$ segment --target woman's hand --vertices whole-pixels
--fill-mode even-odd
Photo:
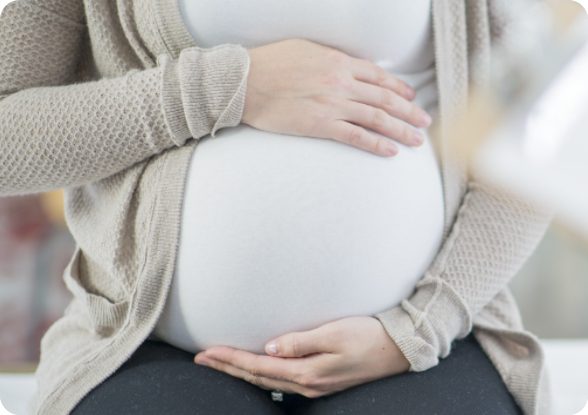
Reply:
[[[217,370],[222,371],[268,390],[278,389],[286,393],[296,393],[312,398],[328,395],[360,384],[407,371],[410,365],[386,332],[379,320],[371,316],[354,316],[333,321],[308,331],[287,333],[273,340],[277,347],[277,353],[272,353],[266,344],[266,352],[274,356],[260,355],[224,346],[216,346],[196,354],[194,361],[199,364],[203,363]]]
[[[417,146],[423,143],[423,135],[416,127],[429,127],[432,118],[422,109],[411,102],[416,93],[411,87],[379,66],[367,60],[352,57],[336,49],[303,39],[288,39],[248,50],[251,60],[242,122],[262,130],[279,133],[333,139],[384,156],[396,155],[398,148],[391,139],[410,146]],[[370,133],[361,127],[368,128],[392,139]]]

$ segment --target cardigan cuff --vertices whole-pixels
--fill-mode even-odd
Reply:
[[[211,48],[191,47],[182,50],[178,59],[173,59],[164,53],[158,57],[158,62],[162,61],[162,105],[167,124],[175,144],[179,146],[183,145],[188,138],[192,137],[197,140],[210,133],[214,138],[217,131],[224,127],[232,127],[240,124],[244,109],[246,94],[247,78],[249,73],[250,59],[247,49],[238,44],[222,44]]]
[[[224,127],[236,126],[240,123],[245,101],[245,91],[250,61],[247,49],[237,44],[223,44],[207,49],[196,46],[182,50],[179,59],[179,75],[185,115],[192,136],[197,139],[210,133],[214,136],[217,130]]]
[[[239,45],[233,45],[235,48],[235,56],[228,56],[233,60],[229,63],[234,66],[234,71],[227,73],[228,78],[224,78],[232,88],[227,91],[228,104],[222,110],[211,130],[211,136],[215,137],[217,131],[222,128],[227,127],[233,127],[239,125],[241,122],[245,106],[246,93],[247,89],[247,84],[250,67],[250,56],[246,48]]]
[[[191,136],[185,116],[181,97],[181,93],[178,74],[178,61],[166,54],[158,55],[157,63],[162,66],[162,71],[161,90],[160,92],[162,109],[164,113],[164,118],[174,144],[181,147],[185,142]]]
[[[401,304],[373,315],[380,321],[389,335],[410,363],[409,371],[417,372],[426,370],[438,364],[440,358],[446,358],[449,354],[453,340],[463,338],[469,334],[473,326],[471,313],[459,295],[442,279],[428,273],[416,286],[416,290],[410,298],[402,301]]]

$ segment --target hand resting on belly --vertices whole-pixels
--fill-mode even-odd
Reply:
[[[264,131],[312,137],[333,139],[382,156],[393,156],[399,151],[391,139],[409,146],[420,146],[424,140],[423,134],[413,127],[428,127],[432,121],[429,115],[411,101],[415,96],[415,92],[409,85],[377,65],[367,60],[352,57],[339,50],[303,39],[288,39],[248,50],[251,62],[247,85],[247,93],[242,122]],[[371,135],[361,126],[372,129],[384,136]]]
[[[303,76],[308,80],[277,85],[278,81],[250,82],[245,122],[214,137],[204,137],[195,148],[186,183],[178,261],[167,304],[155,333],[165,341],[193,352],[217,345],[226,345],[261,354],[266,341],[293,330],[306,330],[345,316],[373,314],[397,303],[408,296],[432,260],[440,245],[443,219],[442,187],[434,150],[424,130],[422,145],[410,144],[410,135],[430,123],[416,120],[426,113],[416,104],[419,100],[403,81],[365,61],[344,60],[341,56],[314,49],[315,44],[305,41],[280,42],[281,48],[294,56],[289,64],[295,68],[282,77]],[[360,113],[365,106],[365,113],[382,114],[382,107],[397,115],[385,115],[392,121],[382,134],[367,118],[362,128],[342,121],[354,112]],[[351,67],[359,72],[367,70],[385,84],[357,92],[368,83],[351,80]],[[328,136],[337,122],[363,134],[346,142],[344,136]],[[403,150],[394,157],[377,157],[392,140],[397,140]],[[393,105],[377,107],[376,88],[381,96],[393,97]],[[254,58],[250,80],[263,79],[263,73],[256,74]],[[312,75],[307,62],[321,57]],[[367,96],[373,107],[352,100]],[[267,53],[275,60],[279,49]],[[304,62],[305,56],[307,64],[297,68],[295,62]],[[323,72],[329,65],[333,72]],[[329,105],[336,98],[339,105]]]

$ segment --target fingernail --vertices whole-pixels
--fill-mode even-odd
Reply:
[[[267,354],[277,354],[277,345],[275,342],[271,342],[267,344],[265,349]]]
[[[413,144],[417,145],[421,145],[423,143],[424,139],[423,134],[417,131],[413,133]]]

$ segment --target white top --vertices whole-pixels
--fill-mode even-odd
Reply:
[[[221,130],[215,138],[203,137],[195,149],[187,179],[178,260],[168,300],[154,334],[177,347],[194,352],[216,345],[227,345],[261,354],[266,341],[285,333],[313,328],[330,321],[352,315],[370,315],[392,306],[409,296],[441,246],[444,209],[441,178],[436,158],[429,138],[422,147],[408,148],[399,144],[400,152],[395,158],[383,157],[331,140],[270,133],[243,125]],[[178,0],[188,28],[200,46],[209,47],[223,43],[239,43],[249,48],[295,37],[330,45],[356,57],[369,59],[413,85],[417,91],[416,102],[431,112],[437,103],[430,16],[430,0],[404,1],[372,0],[369,7],[360,0],[300,0],[285,3],[273,0],[198,0]]]

